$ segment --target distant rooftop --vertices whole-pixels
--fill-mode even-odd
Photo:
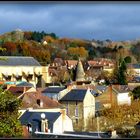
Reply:
[[[140,64],[136,63],[138,64],[128,64],[129,69],[130,68],[139,69],[140,68]]]
[[[55,87],[52,86],[51,87],[47,87],[46,89],[41,92],[44,93],[58,93],[66,88],[64,87],[57,87],[53,86]]]
[[[0,56],[0,58],[5,59],[6,60],[0,60],[0,66],[41,66],[37,60],[32,57],[17,56]]]
[[[112,89],[113,87],[113,89],[116,93],[120,93],[129,92],[133,90],[135,86],[121,85],[113,85]]]

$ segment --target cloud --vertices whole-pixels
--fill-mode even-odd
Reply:
[[[138,14],[140,11],[140,3],[134,4],[126,4],[100,3],[68,3],[70,4],[62,3],[28,3],[6,3],[0,4],[0,14],[1,24],[0,22],[1,33],[8,32],[17,28],[20,28],[24,30],[41,31],[43,30],[48,32],[52,32],[56,33],[59,37],[65,37],[89,39],[93,39],[93,38],[97,39],[106,40],[104,39],[120,40],[134,39],[140,37],[140,20]]]

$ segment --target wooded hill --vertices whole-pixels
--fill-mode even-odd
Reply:
[[[103,41],[99,40],[86,40],[78,39],[66,38],[68,37],[62,38],[58,37],[55,33],[47,33],[43,31],[42,32],[32,31],[23,31],[19,29],[17,30],[0,35],[0,45],[2,48],[6,48],[6,51],[0,51],[0,55],[9,56],[31,56],[38,60],[42,65],[45,65],[52,62],[54,58],[59,57],[63,59],[75,59],[75,61],[79,57],[84,60],[91,60],[98,57],[102,57],[107,58],[116,59],[118,55],[121,55],[125,57],[127,56],[131,56],[132,58],[132,62],[137,63],[135,62],[140,62],[140,40],[126,41],[115,42],[108,39]]]

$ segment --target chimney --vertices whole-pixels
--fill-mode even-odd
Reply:
[[[24,86],[23,93],[26,92],[26,87],[25,88]]]
[[[41,132],[48,132],[48,120],[46,118],[45,113],[42,113],[41,116]]]
[[[65,119],[66,111],[65,109],[61,109],[60,112],[62,115],[62,119],[64,120]]]
[[[111,133],[111,138],[117,138],[118,136],[116,132],[116,130],[113,130]]]

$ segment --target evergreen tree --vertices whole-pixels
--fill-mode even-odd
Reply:
[[[122,56],[119,60],[119,64],[118,68],[117,77],[118,83],[121,85],[126,85],[127,84],[126,75],[126,71],[127,69],[126,64],[124,60],[123,58],[122,60]]]

